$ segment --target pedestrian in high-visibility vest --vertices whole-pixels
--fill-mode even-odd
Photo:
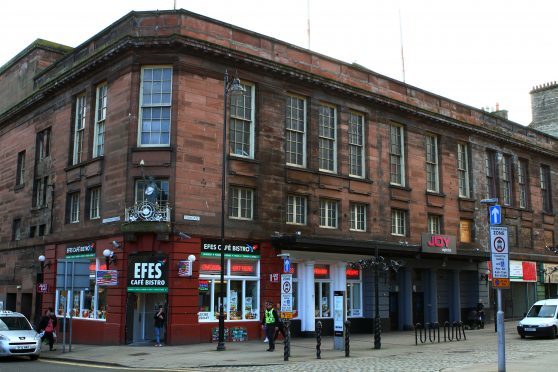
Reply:
[[[266,308],[264,312],[264,316],[262,320],[262,326],[265,330],[266,335],[269,342],[269,348],[266,350],[271,352],[275,350],[275,345],[274,338],[277,327],[279,321],[279,317],[277,311],[273,308],[273,304],[270,300],[265,302]]]

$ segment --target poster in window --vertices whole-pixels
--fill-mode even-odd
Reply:
[[[96,273],[96,284],[100,286],[116,286],[118,283],[118,271],[116,270],[97,270]]]
[[[237,291],[233,290],[231,290],[230,301],[230,311],[237,311],[238,305],[238,295]]]

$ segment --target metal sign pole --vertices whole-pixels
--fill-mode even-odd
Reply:
[[[62,317],[63,315],[63,348],[62,352],[65,353],[66,351],[66,313],[68,305],[69,297],[68,298],[67,283],[67,262],[65,262],[64,265],[64,290],[66,294],[66,300],[63,306]]]
[[[70,311],[69,332],[69,352],[73,351],[72,350],[72,321],[73,317],[74,299],[74,283],[75,265],[75,261],[72,261],[71,278],[71,287],[70,306],[71,304]]]
[[[499,287],[497,292],[498,300],[497,324],[498,330],[498,372],[505,372],[506,368],[505,367],[505,344],[504,321],[504,314],[502,310],[502,291]]]

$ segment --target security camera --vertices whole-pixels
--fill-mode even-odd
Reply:
[[[178,236],[183,239],[190,239],[191,237],[185,233],[183,232],[178,232]]]
[[[112,246],[116,249],[120,248],[121,247],[120,243],[114,240],[112,242]]]

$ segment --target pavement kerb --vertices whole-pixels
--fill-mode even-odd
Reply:
[[[128,368],[132,368],[137,369],[134,367],[130,367],[122,364],[116,363],[98,361],[94,361],[86,359],[78,359],[62,357],[55,355],[50,356],[44,355],[44,352],[41,352],[40,359],[48,360],[52,360],[65,362],[76,363],[91,365],[104,366],[109,367]]]

